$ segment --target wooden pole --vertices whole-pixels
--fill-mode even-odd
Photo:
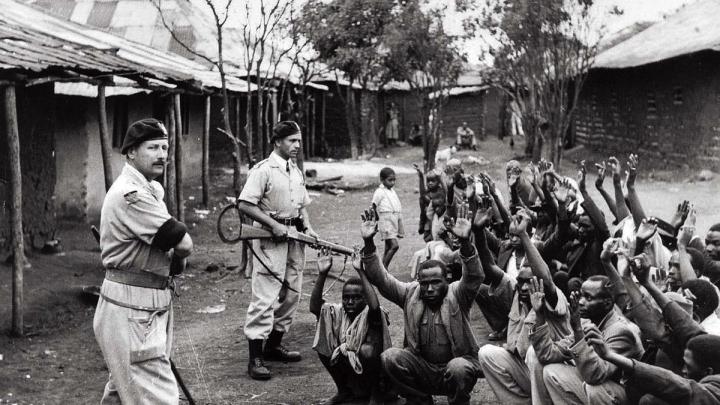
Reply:
[[[321,139],[323,140],[321,144],[323,145],[326,140],[326,93],[324,90],[322,93],[322,97],[321,120]],[[323,152],[327,155],[330,151],[325,151]]]
[[[317,152],[317,122],[316,120],[317,92],[313,92],[315,93],[312,99],[312,106],[311,121],[310,119],[311,125],[311,148],[308,154],[311,157],[316,156]]]
[[[177,184],[176,177],[176,162],[175,155],[176,139],[175,135],[176,127],[174,102],[171,95],[166,104],[166,110],[167,122],[166,128],[168,131],[168,163],[166,167],[166,180],[167,186],[165,194],[167,208],[170,215],[175,216],[177,215],[177,210],[176,197],[177,199],[176,188]]]
[[[184,222],[185,220],[184,194],[183,189],[183,135],[183,126],[181,108],[181,96],[179,93],[173,95],[173,103],[174,107],[176,128],[175,133],[175,160],[176,182],[176,193],[177,217],[179,221]]]
[[[205,104],[202,140],[202,197],[203,205],[207,208],[209,205],[209,143],[210,125],[211,103],[211,96],[207,95],[204,100]],[[239,132],[235,134],[238,136]],[[239,121],[239,115],[238,117],[238,123]],[[239,105],[239,98],[238,103]]]
[[[12,286],[12,333],[18,336],[23,335],[24,330],[23,307],[23,269],[25,261],[22,216],[22,183],[19,136],[15,89],[14,85],[3,87],[5,126],[9,151],[12,203],[10,207],[11,215],[11,246],[13,257],[12,269],[13,273]]]
[[[98,116],[100,136],[101,152],[104,170],[105,186],[106,192],[111,186],[114,179],[112,172],[111,157],[111,145],[108,127],[105,90],[105,85],[100,83],[97,87],[98,91],[97,99],[98,103]]]

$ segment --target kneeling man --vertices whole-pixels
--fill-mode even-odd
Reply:
[[[380,365],[380,353],[391,346],[387,314],[380,306],[376,293],[364,274],[358,259],[352,262],[361,277],[349,277],[342,288],[342,304],[327,304],[322,297],[325,282],[332,265],[332,256],[324,250],[318,258],[318,276],[310,300],[310,310],[318,319],[313,348],[317,353],[323,365],[331,376],[338,389],[337,394],[324,402],[325,405],[346,403],[369,397],[377,403],[382,392],[379,387],[381,370]]]
[[[468,204],[463,204],[458,209],[457,221],[445,224],[461,241],[460,253],[463,264],[462,277],[457,282],[447,283],[447,266],[440,261],[430,260],[421,264],[418,269],[418,281],[401,282],[387,272],[379,260],[373,238],[377,231],[377,215],[371,210],[365,211],[361,231],[365,244],[363,262],[368,279],[376,286],[384,297],[404,309],[405,349],[391,348],[383,352],[381,358],[383,370],[396,385],[401,394],[412,404],[433,404],[432,395],[447,395],[449,404],[469,404],[471,391],[481,373],[477,355],[478,347],[469,322],[469,312],[484,277],[475,249],[469,240],[471,225]]]

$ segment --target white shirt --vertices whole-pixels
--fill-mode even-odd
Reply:
[[[378,213],[400,213],[402,207],[398,196],[394,189],[388,189],[382,184],[376,189],[376,190],[373,196],[372,202],[376,204]]]
[[[713,335],[720,336],[720,319],[714,311],[700,323],[700,326],[709,334]]]
[[[525,261],[525,256],[518,262],[515,249],[513,250],[507,264],[506,272],[509,277],[514,280],[516,279],[520,269]]]

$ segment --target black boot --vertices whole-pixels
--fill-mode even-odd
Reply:
[[[264,352],[264,358],[268,360],[291,362],[297,362],[301,360],[301,356],[299,352],[295,351],[291,351],[284,347],[281,343],[283,332],[273,330],[266,341]]]
[[[248,340],[249,344],[249,354],[248,373],[250,377],[256,380],[267,380],[271,378],[272,374],[264,364],[262,350],[263,342],[260,338],[255,340]]]

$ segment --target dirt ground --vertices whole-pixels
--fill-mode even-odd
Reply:
[[[211,213],[206,219],[195,215],[196,199],[188,203],[188,220],[196,248],[188,270],[180,279],[180,296],[175,302],[175,349],[173,357],[198,404],[317,404],[334,393],[334,386],[312,350],[315,319],[306,308],[316,275],[314,251],[307,249],[301,306],[285,342],[290,347],[301,351],[304,361],[293,364],[270,363],[275,377],[266,383],[252,380],[246,375],[247,347],[242,328],[250,293],[249,281],[238,271],[239,253],[236,246],[221,244],[215,232],[215,219],[229,192],[230,179],[220,170],[213,180],[213,197]],[[86,224],[63,223],[59,233],[65,250],[62,255],[49,256],[32,253],[29,258],[33,266],[25,270],[26,337],[10,338],[11,270],[6,264],[0,267],[0,404],[86,404],[98,403],[108,374],[92,331],[94,301],[81,293],[82,286],[101,283],[102,274],[98,250]],[[698,206],[698,231],[703,234],[712,223],[720,222],[716,196],[720,188],[720,180],[698,183],[683,181],[690,173],[653,171],[653,178],[666,178],[673,181],[649,180],[647,172],[640,182],[639,189],[647,213],[668,219],[679,200],[689,199]],[[408,238],[402,240],[390,271],[402,280],[409,280],[408,262],[413,252],[422,247],[422,239],[412,231],[418,227],[417,180],[409,164],[421,161],[421,148],[404,147],[385,150],[382,158],[373,159],[373,169],[389,164],[407,169],[399,172],[397,189],[402,202]],[[350,246],[359,243],[360,212],[369,204],[373,192],[369,189],[337,196],[316,192],[309,210],[316,230],[323,238]],[[513,156],[507,145],[495,140],[486,140],[477,153],[490,161],[489,165],[468,167],[468,171],[486,171],[496,177],[502,173],[505,162]],[[402,346],[402,310],[383,300],[394,321],[391,330],[394,346]],[[474,390],[473,403],[495,404],[496,399],[484,381],[480,380]],[[474,307],[471,316],[477,339],[484,343],[489,330],[479,310]],[[569,155],[562,169],[564,173],[574,173],[574,160],[585,158],[595,161],[598,157],[582,150]],[[343,268],[342,258],[336,257],[332,273],[345,276],[353,271],[349,263]],[[329,291],[326,301],[338,301],[341,285],[338,281]],[[213,314],[200,314],[197,310],[223,304],[226,310]],[[185,193],[199,198],[200,191],[194,187]],[[356,171],[338,165],[349,177]],[[218,271],[207,271],[210,263],[218,264]],[[444,399],[437,397],[438,403],[445,403]]]

